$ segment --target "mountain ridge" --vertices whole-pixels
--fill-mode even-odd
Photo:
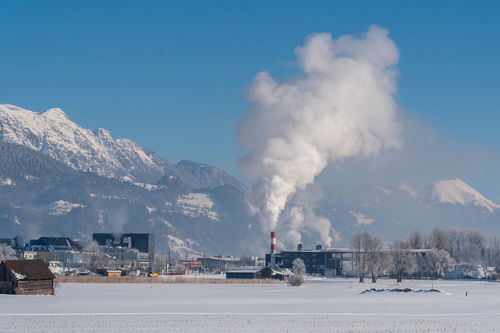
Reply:
[[[462,180],[458,178],[437,181],[423,190],[420,194],[421,199],[427,202],[438,203],[442,203],[454,205],[470,205],[470,204],[484,208],[491,212],[497,209],[500,209],[500,205],[485,197],[480,192],[473,188]]]
[[[122,178],[127,177],[139,181],[154,182],[161,178],[172,166],[169,162],[151,150],[145,149],[133,141],[126,139],[113,139],[109,131],[102,129],[92,130],[83,128],[75,123],[59,108],[54,108],[38,113],[8,104],[0,104],[0,140],[3,142],[19,144],[48,155],[77,170],[96,173],[111,178]]]
[[[74,124],[61,109],[55,108],[39,113],[6,104],[0,106],[0,229],[3,237],[21,234],[31,237],[43,235],[55,235],[85,238],[95,232],[150,232],[157,235],[159,249],[164,250],[168,248],[195,253],[217,253],[229,251],[233,253],[259,254],[267,248],[267,237],[260,229],[246,202],[247,188],[233,176],[208,164],[190,161],[180,161],[175,164],[127,139],[114,139],[108,130],[101,128],[90,130]],[[350,186],[323,186],[324,197],[319,199],[315,208],[317,215],[328,218],[340,239],[337,244],[348,246],[351,233],[360,230],[368,230],[386,241],[404,238],[414,229],[425,231],[437,227],[449,227],[479,229],[486,232],[500,232],[500,205],[489,199],[459,178],[436,181],[419,192],[407,184]],[[305,234],[302,241],[314,246],[317,242],[313,235]],[[101,158],[90,160],[94,152],[100,152]]]

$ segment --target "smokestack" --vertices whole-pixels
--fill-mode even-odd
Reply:
[[[271,255],[274,255],[276,251],[276,232],[271,232]]]
[[[273,268],[276,264],[276,260],[275,256],[276,250],[276,232],[272,231],[274,232],[271,232],[271,252],[270,256],[271,261],[271,265]]]

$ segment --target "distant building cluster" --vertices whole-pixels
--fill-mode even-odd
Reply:
[[[0,239],[0,244],[7,245],[15,250],[15,256],[20,259],[29,260],[39,259],[46,263],[52,272],[58,274],[73,274],[82,275],[97,272],[108,275],[108,272],[119,270],[125,274],[131,271],[148,273],[153,270],[155,262],[155,239],[153,234],[131,233],[117,235],[106,233],[94,233],[91,242],[79,242],[67,237],[42,237],[23,243],[19,238],[9,239],[4,238]]]
[[[459,230],[445,231],[436,229],[426,238],[416,231],[411,235],[408,241],[396,241],[388,247],[384,247],[381,241],[365,231],[353,233],[350,248],[323,247],[319,244],[313,248],[305,248],[299,243],[295,249],[277,249],[276,232],[271,232],[270,251],[264,257],[204,256],[195,258],[175,258],[168,254],[155,253],[155,238],[153,234],[143,233],[94,233],[90,241],[82,242],[66,237],[42,237],[24,242],[17,238],[0,238],[0,293],[28,294],[33,293],[48,294],[53,293],[53,275],[83,275],[98,274],[110,277],[131,275],[142,276],[205,274],[225,274],[226,279],[273,279],[287,281],[291,285],[301,285],[304,275],[335,276],[357,276],[362,283],[368,275],[374,283],[379,276],[396,278],[399,283],[404,278],[470,278],[497,279],[500,275],[500,242],[496,237],[488,244],[485,237],[476,231]]]
[[[106,233],[93,233],[91,241],[82,242],[66,237],[42,237],[25,242],[18,238],[1,238],[0,243],[14,249],[10,259],[33,260],[39,260],[45,263],[53,274],[66,275],[81,275],[98,274],[107,276],[142,275],[148,275],[152,276],[163,275],[206,274],[221,274],[239,267],[263,267],[265,259],[257,257],[211,256],[199,257],[195,259],[187,257],[183,259],[166,254],[155,253],[155,239],[154,234],[142,233],[124,233],[120,234]]]

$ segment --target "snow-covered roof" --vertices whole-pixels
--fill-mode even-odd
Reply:
[[[486,208],[489,212],[500,208],[500,205],[499,205],[483,196],[483,195],[460,179],[456,178],[454,179],[437,181],[430,187],[424,190],[422,194],[422,199],[429,202],[434,202],[445,203],[455,205],[466,205],[470,204]]]
[[[2,262],[6,267],[9,272],[18,280],[42,280],[53,279],[55,278],[53,274],[43,260],[39,259],[32,260],[6,260]]]
[[[229,271],[226,272],[228,273],[256,273],[260,271],[265,267],[261,266],[241,266],[239,267],[238,267]]]

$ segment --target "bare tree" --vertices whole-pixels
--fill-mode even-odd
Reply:
[[[378,276],[381,272],[385,266],[386,262],[386,255],[382,250],[383,246],[382,242],[376,237],[368,235],[365,241],[366,245],[365,248],[366,254],[366,261],[367,269],[371,276],[372,283],[376,283]]]
[[[292,276],[290,276],[288,281],[289,285],[294,286],[300,286],[304,281],[304,277],[306,274],[306,267],[302,259],[298,258],[297,258],[293,261],[292,265],[292,269],[293,273]]]
[[[108,255],[102,252],[101,248],[96,241],[92,241],[85,245],[85,250],[90,256],[89,268],[92,270],[96,270],[97,268],[101,268],[111,266],[113,266],[113,262],[112,258]]]
[[[428,242],[427,247],[432,249],[443,250],[450,252],[450,248],[449,237],[447,232],[443,230],[438,228],[434,228],[429,238],[427,244]]]
[[[353,233],[351,240],[351,246],[353,250],[353,256],[354,262],[359,278],[359,282],[362,283],[364,282],[364,278],[367,272],[368,261],[367,260],[367,246],[369,242],[370,236],[367,231],[361,231]]]
[[[445,274],[452,270],[456,262],[451,257],[447,251],[443,250],[437,250],[433,249],[425,255],[424,259],[423,272],[426,276],[433,278],[439,278],[445,276]]]
[[[446,249],[455,260],[460,263],[479,263],[483,264],[487,260],[486,255],[486,238],[484,234],[475,230],[466,230],[452,229],[447,233],[449,248]]]
[[[408,241],[410,248],[417,249],[422,249],[424,244],[424,242],[423,237],[419,230],[414,230],[410,235],[408,239]]]
[[[416,267],[415,256],[410,250],[408,243],[403,241],[395,241],[391,247],[391,260],[390,269],[392,273],[396,276],[397,282],[401,282],[404,276],[414,272]]]
[[[0,244],[0,260],[5,260],[16,259],[16,251],[10,246],[6,244]]]
[[[493,236],[489,239],[488,246],[486,250],[486,264],[489,266],[496,266],[497,260],[499,260],[500,258],[500,237],[495,235],[496,236]]]

